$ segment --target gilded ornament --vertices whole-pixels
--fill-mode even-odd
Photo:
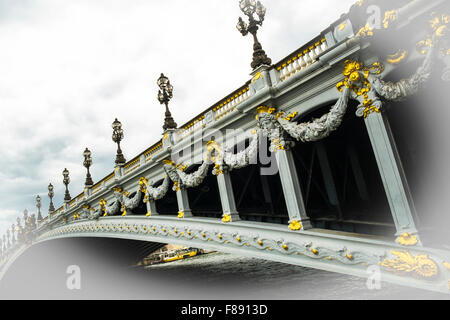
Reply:
[[[360,28],[361,29],[357,32],[356,36],[358,36],[362,38],[365,38],[370,37],[374,35],[373,31],[373,27],[372,29],[369,24],[366,24],[364,27]]]
[[[443,262],[444,267],[448,270],[450,270],[450,263],[448,262]]]
[[[139,181],[139,191],[145,193],[147,189],[148,183],[148,181],[145,177],[141,177]]]
[[[444,14],[439,15],[435,14],[433,14],[432,18],[430,21],[430,26],[433,30],[434,32],[437,37],[443,37],[447,34],[448,30],[448,26],[450,19],[450,15]]]
[[[383,25],[386,30],[389,26],[390,22],[393,22],[397,20],[397,11],[395,10],[391,10],[393,11],[389,11],[385,12],[385,17],[383,21]]]
[[[103,216],[106,216],[107,215],[106,206],[107,203],[105,199],[101,199],[99,203],[101,213],[102,212],[103,212]]]
[[[279,112],[276,116],[275,118],[277,119],[281,117],[281,118],[285,120],[290,121],[296,116],[298,115],[298,112],[296,111],[284,117],[283,116],[285,115],[284,112]]]
[[[258,115],[264,113],[273,114],[276,110],[275,108],[271,107],[263,106],[261,106],[256,109],[256,120],[258,120]]]
[[[184,211],[179,211],[178,214],[178,216],[176,217],[180,218],[184,218]]]
[[[344,69],[343,74],[345,77],[344,81],[339,82],[336,87],[341,92],[343,91],[343,87],[350,89],[352,89],[355,95],[364,99],[362,104],[365,109],[363,113],[365,119],[370,113],[375,112],[380,112],[368,95],[371,89],[371,85],[368,79],[370,74],[380,74],[384,70],[384,66],[379,62],[375,62],[371,65],[366,67],[364,64],[357,61],[350,60],[346,60],[344,64]]]
[[[227,214],[225,214],[222,219],[222,222],[226,223],[231,222],[232,218],[231,220],[231,215]]]
[[[413,274],[428,278],[437,275],[438,271],[438,268],[435,262],[426,255],[425,254],[421,255],[413,256],[409,252],[405,251],[391,251],[392,254],[398,258],[396,258],[391,260],[387,259],[378,263],[382,266],[391,272],[403,274]]]
[[[397,238],[397,242],[402,245],[407,246],[413,246],[417,244],[418,242],[418,241],[417,237],[412,234],[405,232]]]
[[[166,165],[169,165],[174,166],[175,164],[175,162],[171,160],[165,159],[164,161],[163,159],[163,163]]]
[[[301,230],[302,226],[302,225],[299,221],[295,220],[293,220],[289,225],[289,229],[294,231]]]
[[[253,78],[252,82],[254,83],[255,82],[259,79],[262,78],[260,79],[264,78],[263,74],[261,72],[257,72]]]
[[[185,171],[188,167],[187,165],[179,164],[178,163],[175,167],[179,170],[181,171]]]
[[[400,49],[400,50],[395,53],[396,54],[389,55],[387,56],[386,61],[391,64],[398,64],[404,60],[408,55],[408,51],[404,49]]]

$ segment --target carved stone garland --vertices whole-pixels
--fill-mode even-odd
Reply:
[[[153,187],[149,184],[147,179],[145,178],[141,178],[140,181],[140,187],[141,191],[145,194],[144,198],[145,202],[151,200],[155,201],[163,198],[166,194],[169,188],[169,184],[170,180],[168,176],[166,175],[161,185],[157,187]]]
[[[296,113],[286,117],[283,113],[278,113],[275,119],[290,136],[301,142],[309,142],[321,140],[327,137],[340,126],[347,109],[350,90],[350,88],[348,87],[343,88],[341,96],[334,106],[330,110],[330,111],[318,119],[315,119],[309,122],[297,124],[290,121],[296,114]]]

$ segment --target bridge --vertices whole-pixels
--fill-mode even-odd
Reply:
[[[407,168],[414,159],[405,152],[405,143],[399,140],[405,113],[414,116],[424,106],[415,101],[417,96],[439,89],[439,100],[445,103],[449,93],[443,90],[450,78],[449,3],[443,0],[360,1],[316,37],[273,65],[255,36],[264,19],[265,9],[253,1],[241,0],[241,8],[249,18],[249,25],[240,18],[238,28],[244,34],[253,33],[255,42],[250,80],[184,125],[177,126],[168,108],[173,89],[168,78],[163,75],[159,78],[159,100],[166,108],[162,138],[131,160],[125,161],[120,146],[123,134],[119,120],[113,122],[113,140],[119,145],[114,170],[94,184],[89,174],[90,152],[85,150],[87,177],[83,192],[72,198],[68,189],[69,173],[65,172],[66,195],[62,206],[56,209],[51,201],[48,216],[42,218],[39,202],[37,216],[27,214],[3,238],[1,249],[0,278],[13,264],[14,260],[34,244],[50,240],[74,237],[94,237],[128,239],[165,244],[169,243],[233,253],[367,278],[371,265],[379,271],[381,280],[407,286],[446,293],[450,293],[450,250],[444,239],[428,236],[434,232],[420,229],[429,216],[414,205],[418,200],[412,183],[415,179]],[[374,4],[381,14],[379,26],[366,22]],[[48,196],[54,197],[51,184]],[[259,20],[252,17],[256,10]]]

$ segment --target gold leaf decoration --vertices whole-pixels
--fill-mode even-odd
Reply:
[[[342,92],[344,87],[352,89],[354,93],[358,96],[362,96],[364,100],[362,105],[365,107],[364,114],[365,119],[370,113],[375,112],[381,112],[373,103],[372,99],[369,98],[369,93],[371,89],[371,85],[368,79],[370,74],[379,74],[384,71],[384,66],[379,62],[375,62],[371,65],[366,67],[363,63],[357,61],[351,60],[346,60],[344,63],[344,69],[343,74],[345,77],[344,81],[339,82],[336,86],[339,91]]]
[[[438,267],[434,261],[424,254],[415,256],[406,251],[390,251],[396,258],[391,260],[387,259],[378,263],[388,271],[401,274],[412,274],[427,278],[437,275],[438,271]]]
[[[419,241],[418,241],[417,237],[409,233],[405,232],[397,238],[397,242],[402,245],[407,246],[412,246],[416,245]]]
[[[300,230],[302,228],[302,224],[298,221],[297,220],[293,220],[289,225],[289,229],[295,231]]]
[[[404,49],[401,49],[396,52],[396,53],[391,55],[387,55],[386,61],[391,64],[398,64],[404,60],[408,55],[408,51]]]
[[[256,109],[257,116],[256,114],[256,119],[258,119],[258,115],[264,113],[273,114],[276,110],[275,108],[271,107],[263,106],[261,106]]]
[[[383,25],[385,29],[388,29],[389,27],[390,22],[393,22],[397,20],[397,11],[395,10],[391,10],[393,11],[389,11],[385,12],[385,17],[383,21]]]

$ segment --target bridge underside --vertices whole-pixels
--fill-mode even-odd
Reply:
[[[445,252],[417,247],[404,252],[404,247],[378,237],[320,229],[313,229],[297,232],[287,231],[285,227],[277,224],[241,221],[225,224],[213,218],[184,218],[154,216],[156,217],[109,217],[101,218],[97,221],[80,221],[48,231],[37,238],[36,242],[73,237],[96,237],[128,239],[161,243],[168,243],[257,257],[264,259],[368,278],[368,270],[378,269],[381,281],[448,293],[445,263]],[[403,263],[410,263],[409,268],[395,268]],[[387,258],[393,254],[398,254],[398,261]],[[409,261],[403,259],[402,253],[411,257]],[[20,252],[26,249],[25,244]]]

